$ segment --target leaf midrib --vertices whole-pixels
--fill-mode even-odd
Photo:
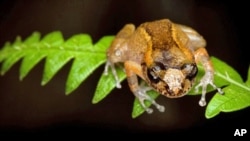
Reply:
[[[51,47],[38,47],[42,45],[37,45],[37,48],[35,45],[33,48],[23,47],[17,49],[20,51],[33,51],[35,50],[47,52],[46,51],[50,52],[48,51],[59,51],[57,52],[61,51],[72,52],[79,54],[84,53],[92,53],[96,55],[97,54],[101,55],[105,55],[105,51],[91,51],[91,49],[83,49],[85,50],[79,49],[74,49],[64,48],[63,46]],[[12,49],[16,51],[17,50],[15,46],[14,48],[10,48],[8,49]]]
[[[250,92],[250,88],[245,85],[243,85],[243,84],[236,81],[232,79],[228,76],[222,74],[218,72],[217,72],[214,74],[221,78],[229,82],[231,83],[229,84],[232,84],[242,88]]]

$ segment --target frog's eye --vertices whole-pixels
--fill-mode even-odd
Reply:
[[[150,69],[148,69],[147,72],[148,80],[149,78],[150,82],[154,83],[158,83],[160,80],[160,79],[154,71]]]
[[[165,70],[166,70],[165,66],[161,63],[159,62],[155,62],[153,66],[151,68],[147,69],[147,75],[150,81],[154,83],[158,83],[161,79],[160,80],[159,75],[160,71]]]
[[[186,78],[190,80],[192,80],[196,75],[198,71],[198,69],[196,65],[197,64],[192,63],[190,64],[184,64],[181,68],[182,71],[186,74]]]

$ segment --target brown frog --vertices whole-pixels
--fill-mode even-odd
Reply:
[[[165,110],[164,106],[158,104],[155,100],[148,96],[146,92],[152,88],[164,96],[171,98],[177,98],[186,95],[192,87],[198,70],[196,65],[199,61],[204,66],[205,74],[200,81],[201,82],[195,87],[197,91],[199,87],[202,87],[202,95],[198,105],[205,106],[206,102],[205,98],[207,86],[210,84],[221,93],[223,93],[220,88],[217,88],[213,82],[214,70],[207,52],[205,48],[206,42],[203,37],[192,28],[182,25],[174,23],[168,19],[163,19],[155,21],[143,23],[137,28],[132,24],[126,24],[116,36],[107,52],[107,62],[105,68],[105,73],[108,74],[108,69],[110,66],[116,82],[116,87],[121,89],[121,87],[115,68],[115,63],[123,63],[129,87],[133,93],[139,100],[142,106],[148,113],[153,113],[152,109],[145,106],[144,101],[147,100],[151,102],[158,110],[162,112]],[[138,76],[148,84],[148,86],[143,86],[138,84]]]

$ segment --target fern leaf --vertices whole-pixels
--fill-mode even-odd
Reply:
[[[64,40],[61,32],[57,31],[56,31],[54,32],[53,32],[49,34],[48,34],[41,40],[40,44],[45,46],[46,47],[50,48],[51,47],[57,48],[57,50],[59,46],[63,44]]]
[[[3,75],[17,62],[24,56],[24,53],[19,51],[15,52],[14,52],[8,56],[8,57],[4,62],[1,69],[1,75]]]
[[[67,62],[71,60],[74,56],[69,54],[70,53],[64,52],[58,52],[54,51],[52,52],[47,56],[45,64],[44,72],[46,72],[47,73],[43,73],[43,75],[41,85],[46,85],[53,77]],[[58,63],[55,63],[56,62]]]
[[[40,61],[47,55],[41,52],[33,52],[33,54],[30,50],[28,54],[28,52],[25,53],[27,53],[24,57],[22,61],[22,63],[20,69],[20,74],[19,79],[22,80],[23,80],[26,75],[30,72],[33,67],[34,69],[34,66],[40,62]]]
[[[68,77],[66,85],[66,94],[68,94],[70,93],[78,87],[93,71],[99,66],[103,63],[105,62],[105,56],[103,52],[103,55],[96,55],[96,54],[91,55],[94,58],[88,58],[87,60],[85,56],[89,55],[91,54],[87,53],[85,54],[87,55],[80,56],[79,56],[75,59],[69,74]],[[87,62],[93,65],[89,65],[84,62],[89,61]]]
[[[41,34],[38,32],[33,32],[33,34],[25,39],[24,44],[28,46],[31,45],[33,45],[35,43],[39,42],[40,38],[41,38]]]
[[[99,102],[105,98],[116,86],[116,83],[113,75],[110,69],[107,75],[106,75],[103,73],[98,82],[94,96],[92,100],[92,103],[95,104]],[[125,72],[120,68],[119,68],[115,71],[117,71],[117,74],[119,78],[120,82],[124,80],[126,77]]]
[[[101,39],[93,46],[91,38],[88,34],[82,34],[76,35],[65,41],[64,40],[62,35],[60,31],[56,31],[48,34],[41,39],[40,38],[40,32],[35,32],[25,40],[22,42],[21,38],[18,36],[13,44],[7,42],[4,46],[2,50],[0,50],[0,62],[2,62],[1,73],[2,75],[6,73],[15,63],[22,59],[20,70],[20,80],[24,79],[34,66],[39,63],[42,59],[46,59],[42,80],[41,84],[43,85],[47,84],[60,69],[68,62],[72,59],[74,59],[73,64],[70,70],[66,84],[66,94],[69,94],[77,88],[95,69],[106,61],[106,57],[105,52],[110,43],[114,36],[106,36]]]
[[[82,42],[78,44],[79,47],[84,46],[84,49],[82,52],[79,53],[79,52],[74,55],[75,56],[77,56],[76,59],[75,59],[71,69],[66,83],[66,94],[68,94],[70,93],[78,87],[89,75],[93,73],[93,71],[106,61],[106,55],[105,53],[108,46],[107,43],[110,43],[113,38],[112,36],[108,36],[100,39],[95,45],[95,46],[89,44],[89,43],[91,40],[91,38],[90,37],[86,37],[85,36],[86,40],[79,40],[81,39],[77,40]],[[73,48],[78,49],[77,45]],[[82,49],[83,49],[83,48],[79,48]]]
[[[26,54],[23,59],[22,62],[20,70],[20,80],[22,80],[30,71],[30,70],[44,58],[50,54],[51,54],[51,50],[46,48],[58,48],[63,42],[63,38],[61,33],[59,32],[52,32],[43,38],[39,44],[37,44],[40,38],[40,34],[38,33],[33,33],[30,37],[25,40],[24,45],[26,45]],[[53,49],[51,49],[53,54],[57,54],[53,52]]]

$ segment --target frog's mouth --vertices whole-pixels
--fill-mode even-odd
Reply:
[[[197,71],[196,65],[187,65],[187,63],[184,67],[178,68],[167,68],[160,66],[155,66],[150,69],[143,68],[145,73],[147,77],[146,80],[155,90],[161,94],[170,98],[176,98],[181,97],[187,94],[192,87]]]

